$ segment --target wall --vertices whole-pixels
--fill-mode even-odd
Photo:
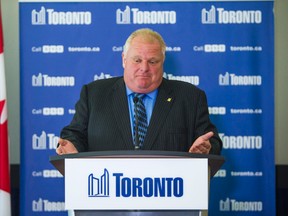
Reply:
[[[275,7],[275,143],[276,143],[275,147],[276,165],[288,165],[288,158],[287,154],[288,150],[287,139],[287,133],[288,117],[287,113],[288,107],[288,95],[287,97],[288,87],[287,83],[288,79],[288,28],[287,24],[288,16],[288,0],[276,0],[274,5]]]

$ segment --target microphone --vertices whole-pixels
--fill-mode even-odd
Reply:
[[[135,130],[134,128],[135,132],[134,130],[135,134],[135,150],[139,150],[140,149],[139,134],[138,127],[139,129],[139,120],[138,113],[137,104],[139,100],[139,98],[138,97],[134,97],[133,99],[134,105],[135,121]]]

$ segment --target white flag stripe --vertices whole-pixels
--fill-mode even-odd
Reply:
[[[6,99],[6,91],[5,87],[6,85],[5,80],[4,65],[4,56],[2,52],[0,55],[0,101]]]
[[[0,55],[0,101],[5,100],[6,98],[6,90],[5,86],[6,86],[5,80],[4,65],[4,56],[2,52]],[[0,124],[3,124],[7,119],[7,103],[5,103],[4,106],[3,111],[0,116]]]
[[[9,216],[11,215],[10,200],[10,194],[2,190],[0,190],[0,215],[3,216]]]

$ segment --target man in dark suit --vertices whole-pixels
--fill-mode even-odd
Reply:
[[[130,35],[125,44],[122,56],[122,62],[124,70],[123,77],[112,78],[103,80],[99,80],[83,86],[79,100],[76,105],[76,112],[70,124],[61,131],[58,148],[55,150],[59,154],[75,153],[86,151],[127,150],[135,149],[135,145],[144,150],[182,151],[186,152],[208,154],[220,154],[222,147],[222,143],[218,135],[216,127],[210,122],[206,96],[203,91],[191,84],[185,82],[168,80],[163,78],[163,66],[165,58],[165,52],[166,46],[161,36],[156,32],[149,29],[139,29]],[[139,140],[135,139],[134,135],[140,135],[137,126],[133,123],[136,118],[134,108],[138,104],[138,97],[135,101],[135,93],[145,94],[143,99],[146,114],[148,127],[143,143],[139,144]]]

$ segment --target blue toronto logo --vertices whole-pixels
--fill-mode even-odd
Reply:
[[[142,178],[138,177],[125,177],[123,173],[112,173],[112,180],[110,183],[110,175],[107,169],[104,169],[104,173],[100,176],[96,177],[91,173],[88,177],[88,197],[110,197],[110,185],[111,183],[115,184],[115,197],[182,197],[184,193],[184,183],[183,178],[179,177],[146,177]]]

